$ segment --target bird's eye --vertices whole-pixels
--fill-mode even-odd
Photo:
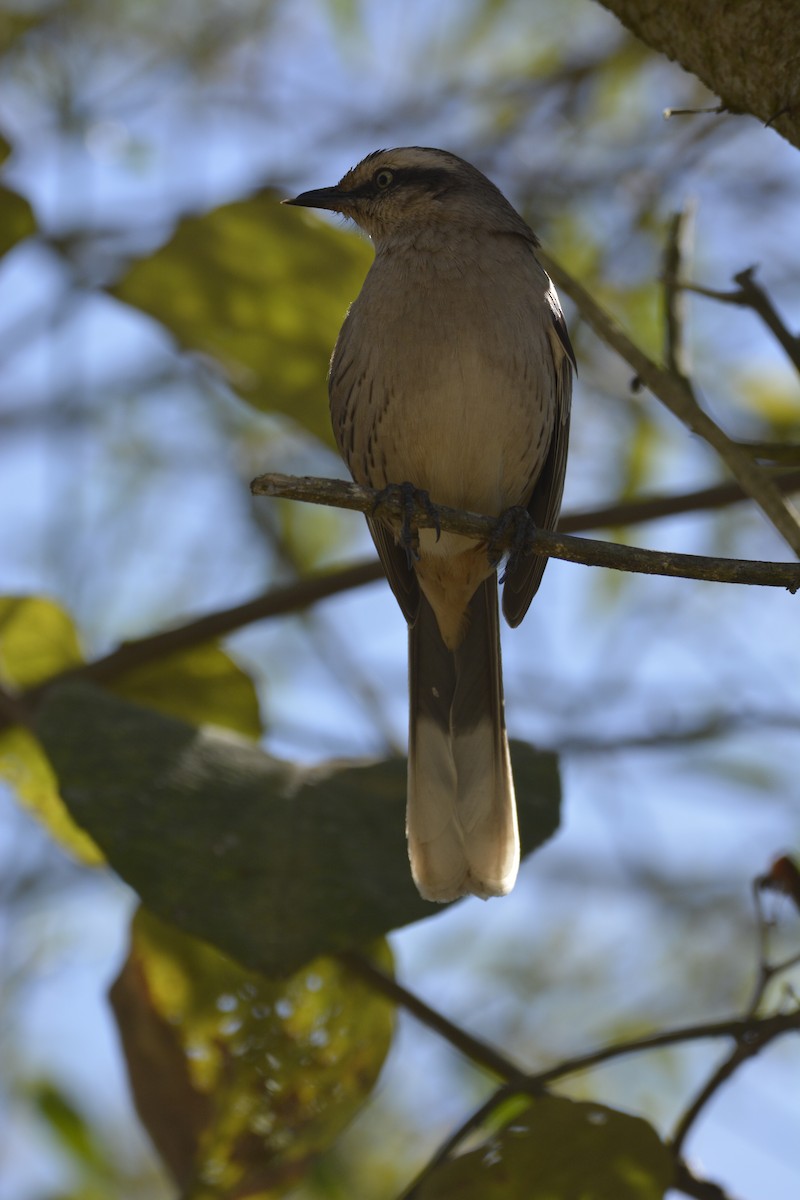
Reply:
[[[381,169],[376,172],[374,176],[374,182],[379,189],[386,189],[393,182],[394,174],[391,170],[385,169]]]

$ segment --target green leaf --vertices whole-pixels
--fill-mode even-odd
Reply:
[[[287,414],[324,441],[332,442],[325,384],[330,354],[349,303],[359,291],[372,257],[366,242],[296,210],[281,207],[278,194],[265,190],[247,199],[181,222],[170,242],[148,258],[136,262],[112,289],[112,294],[152,315],[171,331],[182,348],[210,355],[222,366],[233,389],[260,410]]]
[[[82,657],[76,628],[69,614],[49,598],[33,596],[0,597],[0,680],[6,686],[22,689],[33,686],[52,676],[82,663]]]
[[[13,190],[0,186],[0,256],[4,255],[18,243],[36,232],[36,223],[32,208],[26,199]]]
[[[52,600],[42,597],[0,597],[0,680],[5,687],[15,690],[33,686],[58,673],[81,664],[82,658],[76,629],[69,615]],[[0,776],[13,788],[20,803],[41,821],[56,841],[77,859],[89,865],[95,865],[103,861],[101,853],[90,837],[76,826],[69,815],[59,794],[56,777],[36,737],[27,729],[16,727],[0,731]]]
[[[111,1175],[110,1166],[94,1136],[89,1124],[65,1093],[50,1080],[42,1080],[29,1089],[29,1094],[38,1113],[57,1140],[75,1162],[93,1174]]]
[[[17,12],[1,11],[0,16],[0,55],[4,55],[20,37],[24,36],[28,31],[43,22],[46,18],[46,13],[38,12],[26,13],[21,11]]]
[[[273,975],[289,974],[316,956],[370,941],[392,929],[442,910],[419,897],[411,880],[404,835],[405,761],[398,759],[364,765],[333,763],[305,771],[273,758],[249,742],[191,727],[75,682],[55,688],[42,707],[38,727],[72,817],[96,839],[117,871],[157,914],[187,932],[206,939],[247,967]],[[556,759],[518,744],[513,749],[523,851],[531,851],[557,829],[560,797]]]
[[[577,1103],[563,1098],[549,1097],[535,1100],[521,1115],[475,1150],[444,1163],[414,1194],[420,1200],[660,1200],[673,1183],[673,1158],[652,1127],[646,1121],[595,1103]]]
[[[15,727],[0,731],[0,777],[13,789],[20,804],[34,815],[45,827],[50,835],[70,854],[85,865],[96,866],[104,861],[102,853],[89,835],[77,826],[70,816],[59,793],[58,783],[48,759],[36,737],[27,728]]]
[[[186,936],[142,909],[134,919],[130,955],[110,992],[137,1109],[153,1141],[184,1193],[198,1200],[252,1196],[279,1197],[302,1175],[312,1159],[331,1145],[371,1092],[392,1041],[393,1008],[333,959],[320,958],[279,984],[247,971],[201,941]],[[391,956],[385,944],[377,949],[384,970],[392,971]]]
[[[217,645],[207,644],[172,654],[156,661],[132,668],[112,684],[112,690],[118,695],[198,725],[218,725],[257,739],[262,733],[257,694],[251,678]]]

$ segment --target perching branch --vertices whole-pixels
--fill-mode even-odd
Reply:
[[[637,377],[686,427],[704,439],[722,458],[734,477],[758,505],[794,552],[800,557],[800,516],[794,506],[783,497],[768,474],[733,440],[712,420],[700,405],[688,380],[658,364],[636,346],[617,322],[592,297],[580,283],[546,254],[540,251],[539,256],[546,269],[561,290],[573,300],[583,317],[600,339],[613,349],[631,366]]]
[[[259,621],[301,612],[315,603],[348,590],[382,580],[383,571],[377,558],[370,559],[271,589],[250,601],[224,609],[142,638],[126,642],[106,655],[56,675],[16,696],[0,697],[0,728],[16,723],[25,723],[43,694],[57,682],[79,678],[101,683],[119,678],[131,669],[201,645]],[[729,482],[682,494],[654,496],[563,514],[559,523],[559,531],[564,533],[643,523],[676,515],[713,510],[749,499],[738,483]],[[776,486],[787,493],[800,490],[800,468],[779,473],[773,477]]]
[[[783,587],[793,592],[800,588],[800,564],[714,558],[642,549],[531,528],[525,540],[524,552],[540,553],[566,561],[633,572],[709,581]],[[271,472],[252,481],[251,489],[255,495],[277,496],[372,514],[380,500],[382,517],[393,521],[399,530],[403,518],[400,503],[373,490],[353,483],[315,477],[296,477]],[[411,519],[418,528],[433,528],[437,523],[443,531],[461,534],[487,543],[494,535],[496,523],[494,518],[440,506],[433,515],[423,504],[415,503]]]

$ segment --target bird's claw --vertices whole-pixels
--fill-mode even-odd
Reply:
[[[504,511],[497,520],[487,546],[487,551],[491,567],[498,567],[505,553],[508,555],[506,566],[500,579],[500,583],[504,582],[508,571],[514,567],[528,550],[529,535],[536,527],[527,509],[520,506],[512,506]]]
[[[398,541],[405,549],[409,567],[419,560],[419,533],[414,519],[418,508],[423,509],[432,521],[436,532],[436,541],[441,537],[441,531],[438,510],[431,500],[428,492],[417,488],[409,482],[398,484],[389,484],[378,493],[373,506],[372,515],[377,516],[381,507],[390,506],[394,513],[399,506],[402,518]]]

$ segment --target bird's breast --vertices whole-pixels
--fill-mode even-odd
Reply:
[[[356,481],[376,487],[407,481],[428,491],[440,503],[496,515],[511,504],[526,503],[550,443],[556,404],[555,369],[548,335],[549,309],[545,301],[545,276],[526,249],[529,261],[499,271],[488,262],[461,264],[454,255],[439,264],[424,263],[418,270],[393,260],[376,260],[361,293],[349,312],[334,353],[330,378],[331,409],[336,439]]]

